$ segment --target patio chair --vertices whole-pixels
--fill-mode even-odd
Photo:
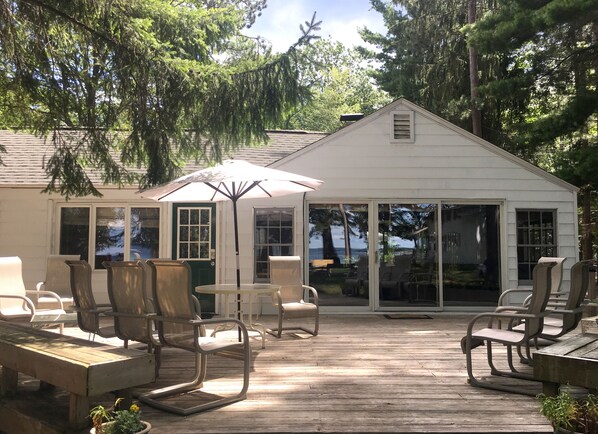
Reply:
[[[157,315],[155,319],[162,348],[170,347],[183,349],[195,353],[195,371],[193,380],[144,393],[138,397],[140,401],[159,409],[181,415],[187,415],[230,404],[245,399],[248,387],[251,361],[251,354],[247,329],[241,321],[233,319],[201,319],[199,302],[192,294],[191,271],[189,265],[182,261],[166,260],[149,260],[148,263],[152,271],[152,287]],[[201,388],[207,373],[207,356],[230,351],[235,352],[241,351],[243,362],[243,383],[240,391],[236,395],[226,396],[210,395],[210,401],[186,408],[158,400]],[[236,332],[234,338],[212,337],[206,336],[206,326],[217,326],[220,325],[230,325],[241,330],[242,340],[237,342]]]
[[[19,322],[28,322],[32,324],[37,324],[41,326],[54,324],[58,325],[62,335],[64,325],[61,319],[65,319],[66,313],[62,307],[62,302],[58,294],[44,290],[26,290],[22,276],[22,260],[17,256],[11,257],[0,257],[0,320]],[[49,298],[53,298],[59,308],[55,309],[40,309],[36,308],[33,300],[28,295],[32,296],[41,295]]]
[[[318,335],[319,323],[319,301],[318,294],[315,288],[308,286],[302,284],[301,273],[301,258],[298,256],[269,256],[270,268],[270,283],[276,285],[280,285],[280,290],[273,294],[272,299],[273,304],[278,308],[278,328],[268,330],[268,333],[280,338],[283,330],[301,330],[314,336]],[[310,329],[296,326],[290,327],[283,327],[283,320],[294,320],[302,318],[313,318],[314,322],[314,328]],[[305,301],[310,299],[309,294],[313,302]]]
[[[45,290],[58,294],[63,304],[62,308],[67,309],[73,305],[73,298],[70,286],[70,270],[64,261],[71,260],[79,260],[81,255],[48,255],[46,263],[46,271],[45,280],[37,283],[36,287],[37,291]],[[36,307],[40,308],[53,309],[60,307],[53,296],[46,296],[39,294],[37,297]]]
[[[551,271],[551,295],[552,301],[556,302],[560,298],[562,301],[566,293],[561,292],[560,289],[562,281],[564,261],[568,258],[560,257],[540,257],[537,263],[543,263],[547,262],[556,264]],[[511,296],[517,294],[523,294],[526,298],[520,303],[524,305],[528,302],[531,294],[531,288],[512,288],[504,291],[499,297],[498,306],[503,306],[511,304],[510,299]]]
[[[146,296],[149,285],[148,272],[149,266],[142,261],[116,261],[110,262],[106,261],[103,264],[107,270],[107,283],[108,293],[112,310],[105,315],[114,316],[114,326],[116,336],[126,342],[133,341],[146,344],[148,353],[154,353],[156,357],[156,376],[158,376],[160,361],[160,343],[155,329],[153,320],[155,313],[152,301]]]
[[[556,302],[550,297],[547,306],[548,316],[544,317],[543,327],[537,339],[543,339],[549,341],[557,341],[559,338],[576,329],[581,321],[584,307],[583,305],[589,284],[589,270],[594,261],[579,261],[571,267],[570,274],[570,288],[563,305],[561,296]],[[513,328],[516,331],[524,332],[524,323]],[[527,356],[527,360],[531,362],[531,359]]]
[[[78,325],[81,330],[89,333],[91,340],[95,340],[96,335],[105,338],[110,338],[116,336],[114,325],[106,326],[101,326],[100,321],[111,308],[110,304],[97,304],[92,289],[92,270],[90,265],[84,260],[78,260],[74,261],[65,261],[70,268],[71,289],[74,301],[74,309],[77,314],[77,321]]]
[[[532,295],[527,306],[516,307],[512,306],[499,307],[496,311],[478,314],[469,323],[462,345],[466,358],[468,378],[469,383],[474,386],[516,393],[531,394],[527,389],[486,381],[481,381],[473,375],[472,352],[478,342],[486,343],[487,351],[487,361],[493,375],[533,380],[533,376],[517,370],[513,363],[512,351],[514,347],[526,346],[542,332],[544,318],[548,313],[546,308],[550,294],[551,284],[551,270],[554,264],[547,262],[541,262],[534,267]],[[492,348],[493,342],[505,345],[507,349],[507,360],[510,371],[498,370],[494,364]],[[474,328],[480,320],[488,320],[487,327],[474,331]],[[523,324],[523,332],[514,331],[513,327],[518,325]]]

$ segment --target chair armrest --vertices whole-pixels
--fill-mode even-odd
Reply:
[[[19,299],[23,300],[23,304],[27,306],[27,307],[31,312],[31,316],[33,317],[36,313],[35,305],[31,299],[25,296],[20,295],[6,294],[0,294],[0,298],[10,298]]]
[[[502,306],[500,305],[504,305],[503,300],[509,295],[515,293],[530,293],[532,292],[532,288],[511,288],[513,289],[508,289],[504,291],[504,292],[500,294],[497,305]]]
[[[551,312],[544,312],[538,315],[532,314],[528,314],[512,312],[504,311],[506,312],[491,312],[481,313],[477,315],[472,319],[468,325],[467,334],[470,337],[472,333],[473,327],[478,320],[487,318],[489,319],[488,326],[489,328],[493,328],[492,326],[495,319],[499,320],[498,324],[501,325],[501,320],[509,320],[510,325],[515,320],[533,319],[546,316]]]
[[[134,314],[135,313],[120,312],[108,311],[104,314],[107,316],[117,317],[136,318],[148,318],[150,319],[158,315],[154,313]]]
[[[45,281],[41,281],[36,284],[36,291],[40,291],[42,287],[46,286],[45,285]]]
[[[584,308],[584,306],[580,306],[574,309],[557,309],[559,308],[550,311],[549,313],[552,314],[574,314],[578,313],[583,312]]]
[[[37,289],[35,290],[25,290],[26,294],[33,294],[38,296],[41,295],[45,295],[49,296],[53,298],[59,303],[60,309],[64,310],[63,302],[62,301],[59,295],[52,291],[49,291]]]
[[[88,313],[100,315],[102,314],[106,315],[110,312],[112,312],[111,307],[109,308],[104,308],[88,309],[81,308],[74,306],[72,306],[72,310],[76,312],[79,312]]]
[[[302,285],[303,289],[311,293],[311,295],[313,299],[314,304],[319,305],[319,297],[316,289],[313,287],[305,285]]]

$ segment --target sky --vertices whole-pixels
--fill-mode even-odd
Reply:
[[[253,27],[244,32],[252,36],[260,35],[270,41],[275,52],[283,52],[301,37],[300,25],[310,20],[315,10],[317,20],[322,21],[320,30],[317,34],[323,38],[330,37],[334,40],[342,42],[349,47],[357,45],[365,45],[357,32],[358,28],[366,27],[370,30],[385,33],[382,15],[372,10],[369,0],[268,0],[268,6],[257,19]]]

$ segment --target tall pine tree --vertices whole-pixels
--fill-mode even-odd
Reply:
[[[101,171],[104,181],[117,184],[135,180],[135,174],[127,168],[141,166],[147,169],[140,181],[141,187],[165,182],[178,174],[178,162],[188,155],[209,162],[216,160],[227,150],[265,139],[264,128],[302,98],[295,48],[310,41],[317,26],[313,19],[302,28],[297,44],[280,56],[249,56],[230,51],[248,44],[232,44],[242,36],[242,28],[251,24],[265,5],[265,0],[193,0],[182,2],[159,0],[84,0],[68,2],[56,0],[0,0],[0,126],[24,129],[52,137],[55,149],[46,166],[50,181],[46,190],[69,196],[100,193],[87,176],[85,169],[91,167]]]

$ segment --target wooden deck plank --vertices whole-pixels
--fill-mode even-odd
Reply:
[[[553,432],[550,424],[539,412],[539,403],[532,397],[475,388],[467,384],[465,358],[460,349],[460,340],[472,315],[431,315],[433,319],[412,319],[390,320],[381,315],[321,315],[320,336],[314,337],[284,335],[280,340],[269,336],[265,349],[261,349],[259,340],[252,341],[254,363],[247,399],[223,408],[182,418],[141,404],[143,418],[151,422],[153,433],[315,432]],[[241,362],[230,358],[213,357],[208,364],[208,378],[202,391],[220,394],[235,391],[241,380]],[[142,389],[147,390],[179,382],[193,375],[193,355],[182,351],[165,348],[159,381]],[[483,346],[474,352],[475,370],[488,371],[485,360],[486,352]],[[201,397],[201,393],[177,397],[178,402],[190,402]],[[275,325],[275,317],[264,317],[259,320],[269,326]],[[107,395],[97,403],[110,404],[114,397]],[[66,333],[78,334],[76,329],[67,328]],[[24,391],[23,396],[32,397],[35,393]],[[530,387],[541,390],[539,382]],[[496,346],[495,353],[501,354],[502,348]],[[500,378],[491,380],[518,382]]]

